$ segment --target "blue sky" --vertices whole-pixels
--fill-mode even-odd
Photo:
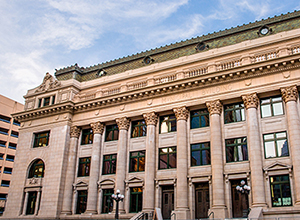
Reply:
[[[173,0],[60,0],[0,0],[0,25],[1,29],[0,42],[0,94],[24,103],[23,95],[30,89],[36,87],[41,83],[46,72],[54,74],[55,70],[78,63],[79,66],[85,67],[126,56],[194,37],[247,23],[300,9],[300,0]]]

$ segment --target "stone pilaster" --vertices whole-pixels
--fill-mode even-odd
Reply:
[[[143,114],[143,116],[147,125],[146,147],[145,164],[145,185],[143,195],[143,211],[146,212],[154,211],[155,205],[154,197],[155,193],[155,165],[156,157],[155,144],[156,136],[155,138],[156,125],[158,120],[158,116],[155,112],[151,112],[149,113]]]
[[[94,122],[96,123],[91,123],[90,125],[93,130],[93,145],[92,150],[91,165],[89,181],[88,193],[87,204],[87,208],[85,213],[90,214],[96,214],[97,212],[97,194],[98,196],[97,182],[99,177],[101,150],[101,144],[102,136],[104,128],[104,124],[100,122]]]
[[[67,163],[66,174],[64,190],[64,194],[62,208],[61,214],[72,214],[72,208],[73,188],[73,184],[75,179],[76,173],[76,166],[78,139],[80,134],[80,130],[81,129],[76,126],[72,126],[70,129],[70,144]]]
[[[289,147],[290,151],[290,156],[292,160],[293,166],[293,172],[295,187],[295,200],[294,200],[296,205],[300,205],[300,170],[298,169],[300,166],[300,144],[299,146],[300,140],[300,120],[296,102],[298,97],[298,91],[296,86],[289,86],[291,87],[281,88],[282,97],[285,103],[286,109],[287,118],[288,132]]]

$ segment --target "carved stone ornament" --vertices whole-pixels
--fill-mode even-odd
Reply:
[[[104,129],[104,124],[100,122],[94,122],[96,123],[91,123],[90,125],[92,129],[94,134],[102,134]]]
[[[257,109],[259,101],[258,97],[256,93],[251,93],[253,94],[243,95],[242,97],[244,104],[244,105],[246,109],[251,108],[255,108]]]
[[[35,178],[33,178],[29,180],[29,184],[32,185],[37,184],[38,180]]]
[[[124,118],[120,118],[116,119],[116,122],[118,126],[119,130],[128,130],[130,124],[130,120],[126,117],[122,117]]]
[[[71,137],[79,138],[80,132],[80,128],[79,128],[76,126],[72,126],[70,129],[70,137],[73,138]]]
[[[143,114],[143,116],[147,125],[148,127],[148,125],[152,125],[156,126],[158,119],[158,117],[156,113],[154,112],[149,112],[151,113],[147,113]]]
[[[56,88],[60,86],[61,84],[61,82],[57,81],[54,77],[47,72],[44,78],[42,84],[34,91],[36,92],[40,92],[47,91],[47,90]]]
[[[216,100],[214,101],[206,102],[206,105],[210,114],[210,115],[217,114],[221,115],[222,111],[222,105],[220,101],[221,100]]]
[[[289,101],[297,101],[298,95],[298,91],[296,85],[292,86],[283,88],[281,88],[281,92],[283,100],[287,103]]]
[[[175,108],[173,110],[175,114],[177,120],[187,120],[189,115],[189,111],[184,105],[183,107]]]

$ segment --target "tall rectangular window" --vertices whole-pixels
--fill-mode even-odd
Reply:
[[[119,132],[118,126],[115,123],[114,125],[110,125],[106,126],[106,132],[105,141],[111,141],[118,140]]]
[[[261,110],[261,114],[262,118],[273,116],[282,115],[284,114],[283,108],[282,97],[280,96],[276,97],[274,97],[262,99],[260,100]]]
[[[177,130],[177,124],[175,114],[172,115],[165,116],[161,116],[160,119],[160,133],[165,133],[172,132]]]
[[[207,109],[201,109],[203,110],[199,110],[191,111],[191,129],[204,127],[208,127],[209,125],[209,113]]]
[[[132,172],[138,172],[145,171],[145,151],[138,151],[136,152],[131,152],[130,155],[130,166],[129,171]]]
[[[243,138],[237,138],[229,139],[225,140],[226,150],[226,162],[231,162],[244,161],[248,160],[247,140],[247,138],[245,137],[241,137]]]
[[[80,214],[85,212],[86,211],[87,203],[87,190],[82,190],[78,191],[77,201],[77,205],[76,214]]]
[[[92,144],[93,142],[93,130],[91,129],[84,129],[83,128],[82,133],[81,145]]]
[[[291,190],[290,186],[289,175],[283,175],[279,176],[270,176],[270,184],[271,190],[272,206],[275,207],[286,206],[290,206],[292,205]]]
[[[112,189],[105,189],[103,190],[102,203],[102,213],[111,213],[113,210],[113,201],[111,197],[111,196],[114,192],[114,190]]]
[[[208,165],[211,163],[210,156],[210,143],[208,142],[204,143],[194,144],[191,145],[191,166],[195,166]]]
[[[89,176],[90,168],[91,161],[91,157],[88,157],[84,158],[79,158],[78,174],[78,177]]]
[[[132,138],[146,136],[147,134],[147,126],[145,122],[145,120],[138,120],[140,121],[136,121],[132,122],[132,134],[131,136]]]
[[[117,154],[113,154],[109,155],[104,155],[103,160],[103,171],[102,173],[103,175],[108,174],[115,174],[116,172],[116,166],[117,158]]]
[[[45,99],[44,97],[44,101],[43,106],[46,106],[50,105],[50,97],[46,97]]]
[[[263,135],[265,151],[265,158],[269,158],[280,157],[289,156],[289,152],[287,138],[286,132],[279,132],[275,133],[267,134]]]
[[[28,192],[28,197],[26,210],[26,214],[29,215],[33,215],[35,211],[35,209],[37,198],[37,192],[35,191],[31,191],[33,192]]]
[[[34,148],[39,147],[43,147],[48,146],[49,139],[50,135],[50,131],[44,131],[46,132],[35,133],[34,136],[34,144],[33,146]]]
[[[244,104],[242,103],[236,103],[238,104],[225,105],[224,108],[224,122],[225,124],[229,123],[236,122],[244,121],[245,119]]]
[[[142,187],[136,187],[134,188],[130,188],[130,212],[132,213],[136,213],[142,211],[143,194],[143,190]]]
[[[168,147],[166,148],[160,148],[159,151],[159,169],[165,169],[176,168],[176,147]]]

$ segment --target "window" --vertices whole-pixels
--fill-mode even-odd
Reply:
[[[116,124],[114,125],[110,125],[106,126],[106,132],[105,141],[111,141],[118,140],[119,132],[118,126]]]
[[[280,96],[276,97],[272,97],[272,98],[261,99],[260,105],[261,103],[261,114],[262,118],[267,117],[273,116],[282,115],[284,114],[283,109],[282,97]]]
[[[13,121],[14,126],[15,125],[20,126],[20,122],[15,119]]]
[[[50,97],[46,97],[45,99],[44,97],[44,101],[43,106],[46,106],[50,105]]]
[[[9,161],[14,162],[14,156],[12,155],[7,155],[6,157],[6,161]]]
[[[0,121],[7,122],[5,123],[10,123],[11,118],[3,115],[0,115]]]
[[[132,122],[132,133],[131,137],[133,138],[138,137],[146,136],[147,132],[147,127],[145,121],[146,120],[138,120],[140,121],[136,121]]]
[[[93,142],[93,130],[91,129],[84,129],[83,131],[82,129],[82,134],[81,145],[92,144]]]
[[[132,213],[136,213],[142,211],[142,205],[143,195],[143,191],[142,187],[137,187],[133,188],[130,188],[130,212]]]
[[[289,156],[288,144],[287,139],[286,132],[279,132],[277,133],[267,134],[263,135],[265,151],[265,158],[281,157],[285,156]]]
[[[116,166],[117,158],[117,154],[114,154],[110,155],[104,155],[103,164],[103,175],[108,174],[115,174],[116,172]]]
[[[80,214],[85,212],[86,211],[87,201],[87,190],[82,190],[78,191],[77,201],[77,205],[76,214]]]
[[[42,99],[39,99],[38,103],[38,107],[41,107]]]
[[[37,198],[37,192],[35,191],[31,192],[29,192],[28,195],[28,199],[26,213],[28,215],[33,215],[35,211],[36,202]]]
[[[242,137],[244,138],[237,138],[229,139],[225,140],[226,150],[226,162],[230,162],[243,161],[248,160],[247,141],[246,137]]]
[[[9,130],[4,128],[0,127],[0,134],[8,135]]]
[[[13,149],[15,149],[16,151],[17,144],[13,143],[10,142],[8,148]]]
[[[167,148],[160,148],[159,151],[159,169],[165,169],[176,168],[176,147],[169,147]]]
[[[0,153],[0,160],[3,160],[4,158],[4,154],[2,153]]]
[[[238,122],[243,121],[245,120],[244,105],[243,103],[237,103],[239,104],[225,105],[224,108],[224,122],[225,124],[234,122]]]
[[[8,180],[2,180],[1,185],[1,186],[5,187],[9,187],[10,183],[10,181]]]
[[[52,105],[55,104],[55,96],[56,95],[52,96],[52,100],[51,103]]]
[[[160,119],[160,133],[166,133],[176,131],[177,128],[176,123],[176,119],[175,115],[171,115],[167,116],[161,116]]]
[[[78,176],[78,177],[89,176],[90,169],[91,157],[87,157],[85,158],[79,158]]]
[[[7,194],[2,194],[1,192],[0,196],[0,200],[6,200]]]
[[[28,178],[43,178],[44,176],[44,172],[45,168],[44,163],[41,159],[39,159],[35,161],[31,166],[29,170]]]
[[[39,147],[43,147],[48,146],[49,139],[50,135],[50,131],[44,131],[46,132],[35,133],[34,136],[34,144],[33,146],[34,148]]]
[[[12,174],[12,170],[14,169],[6,167],[5,166],[4,171],[3,173],[8,174]]]
[[[103,190],[102,205],[102,213],[109,213],[113,211],[113,201],[111,197],[111,196],[114,192],[114,190],[112,189],[105,189]]]
[[[51,103],[51,105],[55,104],[55,95],[52,96],[43,98],[40,98],[38,101],[38,107],[41,107],[42,105],[43,102],[43,106],[49,106]]]
[[[6,148],[6,141],[4,141],[0,140],[0,147],[2,147]]]
[[[292,204],[291,191],[289,179],[289,175],[283,175],[279,176],[270,176],[270,184],[271,190],[272,206],[274,207],[287,206],[291,206]]]
[[[15,131],[11,131],[11,136],[14,137],[18,138],[19,134],[19,133]]]
[[[140,151],[136,152],[131,152],[130,155],[130,165],[129,172],[136,172],[145,171],[145,151]]]
[[[191,147],[191,166],[195,166],[208,165],[211,163],[210,158],[210,143],[208,142],[206,143],[192,144]]]
[[[206,127],[209,126],[209,113],[207,109],[203,109],[201,110],[191,111],[191,129],[198,128]]]

